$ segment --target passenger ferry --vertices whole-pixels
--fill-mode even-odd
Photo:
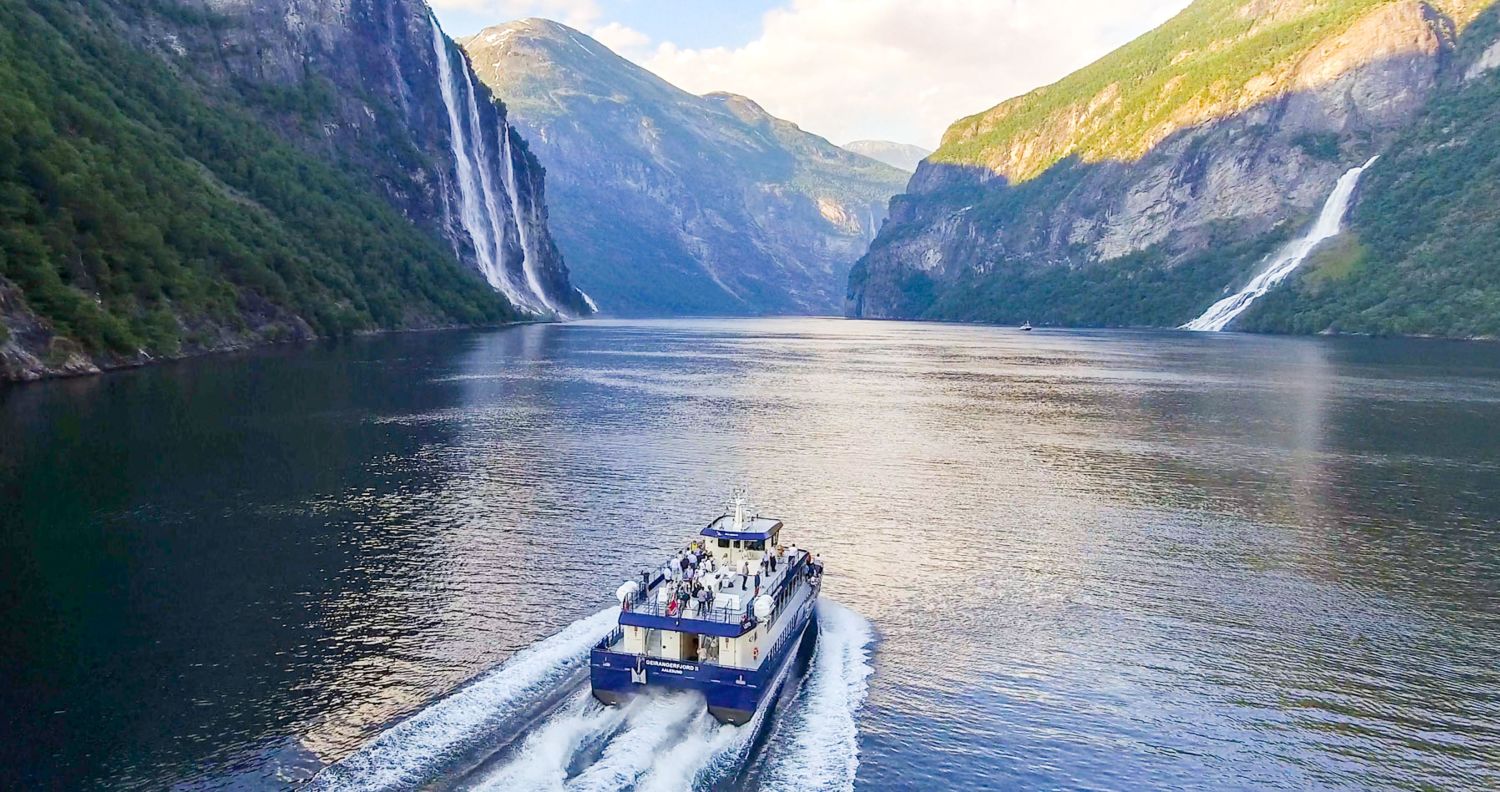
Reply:
[[[708,711],[720,722],[740,725],[749,722],[761,706],[773,698],[810,623],[822,581],[822,562],[805,550],[782,543],[782,521],[757,515],[747,517],[744,494],[736,491],[730,510],[702,528],[701,536],[658,569],[621,585],[615,594],[620,602],[619,626],[590,651],[590,676],[593,695],[604,704],[617,705],[636,693],[653,688],[697,690],[705,695]]]

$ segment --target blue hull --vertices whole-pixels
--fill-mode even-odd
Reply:
[[[666,660],[610,651],[602,647],[610,645],[610,638],[591,651],[590,678],[594,697],[607,705],[619,705],[633,695],[651,689],[697,690],[705,695],[710,713],[720,722],[741,725],[751,721],[763,703],[772,698],[783,680],[784,672],[808,628],[815,620],[816,588],[793,616],[795,620],[784,632],[758,669],[745,669],[706,663]]]

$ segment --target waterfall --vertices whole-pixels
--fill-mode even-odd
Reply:
[[[1257,299],[1282,282],[1299,267],[1315,247],[1323,241],[1338,234],[1359,178],[1379,157],[1375,156],[1363,165],[1352,168],[1340,177],[1333,191],[1325,203],[1314,226],[1302,237],[1289,243],[1276,254],[1267,268],[1255,277],[1240,291],[1215,303],[1199,317],[1183,325],[1180,329],[1199,331],[1221,331],[1244,312]]]
[[[509,127],[507,122],[500,126],[501,154],[505,163],[505,179],[512,215],[515,220],[523,254],[522,269],[529,289],[540,298],[547,309],[561,317],[565,314],[547,298],[536,269],[537,257],[533,248],[525,217],[522,212]]]
[[[511,281],[504,260],[503,233],[504,227],[489,176],[490,163],[486,154],[475,92],[466,65],[463,70],[467,92],[467,131],[459,109],[459,99],[454,89],[454,71],[446,39],[436,19],[432,16],[433,47],[439,75],[440,90],[448,115],[452,152],[456,165],[460,202],[460,219],[473,243],[481,272],[489,283],[517,307],[536,309],[534,301],[525,298]]]

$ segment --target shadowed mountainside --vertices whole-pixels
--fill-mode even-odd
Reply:
[[[905,184],[905,173],[843,149],[771,115],[750,99],[730,94],[691,95],[622,58],[580,32],[548,20],[530,19],[491,28],[464,41],[480,77],[500,95],[547,165],[557,236],[580,286],[596,298],[605,312],[621,314],[705,314],[830,313],[838,310],[851,264],[862,254],[884,218],[887,200]]]

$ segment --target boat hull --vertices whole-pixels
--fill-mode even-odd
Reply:
[[[815,625],[816,588],[794,615],[794,620],[758,669],[746,669],[712,664],[660,659],[594,648],[590,658],[590,679],[594,698],[608,705],[621,705],[635,695],[654,689],[695,690],[704,694],[711,715],[721,723],[740,725],[750,722],[762,705],[771,699],[784,680],[784,673],[810,627]]]

